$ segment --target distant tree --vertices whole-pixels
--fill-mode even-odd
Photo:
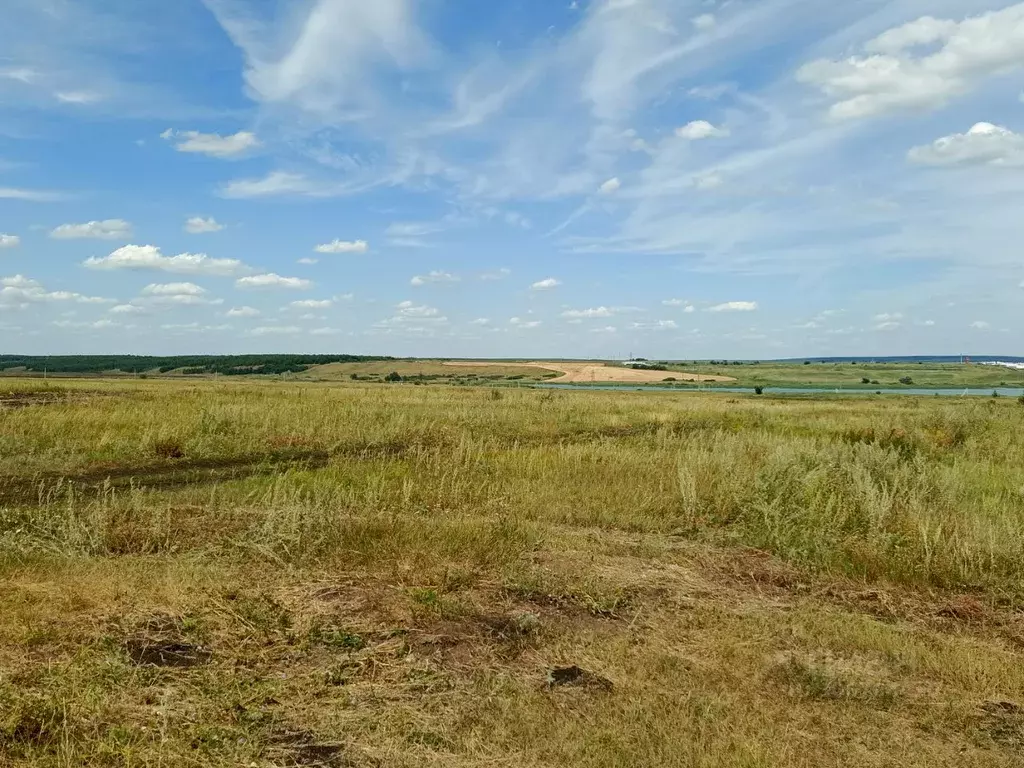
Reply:
[[[755,395],[762,395],[765,389],[761,386],[756,386],[755,385],[754,390]]]
[[[870,384],[871,382],[870,378],[864,377],[861,381],[862,384]]]
[[[908,376],[904,376],[899,379],[899,383],[906,385],[911,385],[914,383],[912,377]]]
[[[391,383],[402,382],[403,378],[399,373],[395,372],[391,372],[386,376],[384,380]]]
[[[806,359],[803,363],[803,365],[811,365],[811,361],[807,360]]]

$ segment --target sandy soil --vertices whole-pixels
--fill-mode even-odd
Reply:
[[[736,380],[729,377],[660,371],[636,370],[628,368],[608,366],[600,363],[536,362],[515,363],[516,366],[535,367],[563,374],[551,381],[561,383],[586,383],[590,382],[613,383],[647,383],[662,382],[665,378],[672,377],[680,381],[707,382],[730,382]],[[500,366],[508,367],[509,363],[467,362],[447,362],[447,366],[470,367]]]

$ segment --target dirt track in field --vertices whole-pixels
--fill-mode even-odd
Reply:
[[[730,377],[663,371],[641,370],[595,363],[541,362],[514,363],[515,366],[534,367],[559,373],[563,375],[551,381],[559,383],[587,383],[591,382],[610,383],[650,383],[661,382],[670,377],[679,381],[702,382],[731,382],[736,380]],[[481,367],[496,366],[507,367],[512,364],[504,362],[448,362],[444,365],[460,367]]]

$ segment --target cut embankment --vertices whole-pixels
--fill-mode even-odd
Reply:
[[[519,367],[539,368],[561,374],[558,378],[551,380],[558,383],[654,383],[661,382],[670,377],[678,381],[706,383],[721,383],[734,382],[734,378],[722,376],[638,369],[624,367],[610,366],[602,363],[547,362],[533,362],[515,363]],[[467,367],[508,366],[508,363],[473,361],[475,362],[446,362],[446,366]]]

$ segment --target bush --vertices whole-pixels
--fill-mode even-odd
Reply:
[[[754,390],[755,395],[762,395],[765,389],[761,386],[756,386],[755,385]]]
[[[912,385],[914,382],[910,376],[906,376],[899,379],[899,383],[905,385]]]
[[[861,379],[861,383],[867,385],[867,384],[871,384],[871,380],[869,378],[865,377]]]
[[[395,372],[391,372],[383,379],[387,382],[392,383],[403,382],[403,377],[399,373]]]
[[[1021,404],[1019,405],[1024,406],[1024,395],[1021,395],[1018,399],[1018,404]]]
[[[806,359],[803,363],[803,365],[811,365],[811,361],[807,360]]]

